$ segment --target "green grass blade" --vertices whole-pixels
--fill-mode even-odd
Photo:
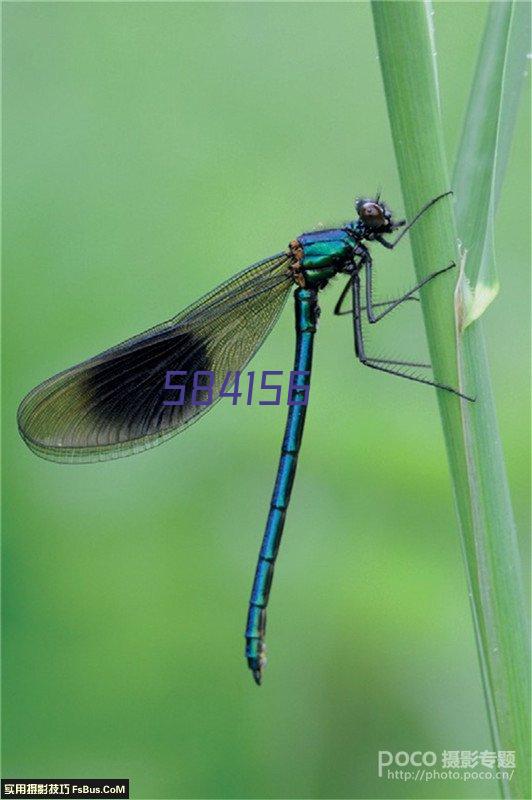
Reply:
[[[508,155],[523,75],[526,63],[527,41],[526,33],[530,7],[525,3],[505,2],[493,2],[488,11],[487,22],[471,90],[467,112],[453,178],[453,187],[456,193],[456,215],[459,237],[464,251],[464,279],[462,287],[461,323],[464,328],[481,315],[499,292],[499,282],[495,264],[494,241],[494,215]]]
[[[445,278],[426,287],[421,297],[429,345],[436,377],[478,395],[474,406],[439,391],[438,398],[458,514],[481,668],[494,749],[515,751],[517,764],[512,780],[501,782],[504,797],[529,797],[528,674],[527,629],[525,619],[519,555],[481,325],[479,320],[472,321],[458,339],[453,304],[454,280]],[[407,213],[410,217],[426,200],[449,187],[440,115],[433,40],[431,36],[431,4],[419,2],[398,3],[376,0],[372,5],[378,47],[392,133]],[[471,171],[486,172],[486,191],[481,212],[486,215],[500,185],[511,136],[510,110],[517,106],[495,88],[491,97],[496,133],[484,131],[477,146],[479,134],[471,130],[462,139],[476,144],[470,148],[471,158],[481,161],[466,165]],[[415,265],[418,278],[460,256],[451,203],[440,202],[412,232],[411,239]],[[489,30],[484,37],[499,53],[489,52],[493,80],[509,77],[509,64],[513,64],[512,42],[516,42],[512,5],[503,2],[498,9],[490,9],[488,24],[498,18],[497,30]],[[474,198],[457,166],[459,219],[470,219],[480,210],[469,208]],[[471,95],[473,106],[485,76],[481,61]],[[479,116],[469,107],[466,119],[478,125]],[[481,236],[475,246],[479,254],[484,251],[485,243]],[[481,60],[486,54],[486,46],[481,50]]]
[[[514,2],[508,37],[508,42],[501,109],[500,113],[501,123],[499,130],[498,149],[496,161],[495,192],[495,202],[497,206],[510,151],[511,142],[520,98],[528,69],[529,47],[531,32],[531,22],[532,6],[527,2]]]

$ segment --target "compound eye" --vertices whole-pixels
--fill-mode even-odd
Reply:
[[[378,225],[384,223],[384,218],[382,208],[376,202],[367,201],[360,205],[359,209],[358,209],[360,217],[367,223],[373,225]]]

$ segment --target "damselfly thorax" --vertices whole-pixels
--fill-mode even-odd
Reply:
[[[350,274],[356,267],[361,265],[368,255],[368,250],[361,242],[361,235],[355,222],[346,227],[321,230],[305,233],[301,235],[290,243],[289,248],[292,259],[291,267],[296,284],[303,288],[315,288],[320,290],[324,288],[332,277],[340,273]]]

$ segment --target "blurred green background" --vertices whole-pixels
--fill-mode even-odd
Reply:
[[[486,798],[498,795],[494,781],[407,783],[377,778],[378,750],[491,750],[459,542],[434,391],[364,369],[354,361],[350,320],[332,318],[339,282],[324,295],[306,434],[270,605],[268,639],[270,660],[262,689],[255,688],[243,660],[243,630],[249,592],[278,456],[286,408],[221,404],[198,425],[160,448],[112,463],[68,467],[39,460],[25,448],[15,429],[16,405],[28,390],[48,376],[170,316],[242,267],[282,248],[301,231],[351,218],[353,197],[379,189],[398,213],[402,208],[368,4],[12,3],[4,4],[4,528],[3,775],[129,777],[134,798]],[[517,520],[523,543],[528,530],[529,452],[529,198],[528,109],[523,102],[497,224],[497,250],[503,290],[485,318],[495,388]],[[435,3],[435,20],[448,153],[452,165],[486,8],[484,3]],[[384,353],[411,353],[424,338],[418,308],[409,308],[381,327],[376,345]],[[292,303],[252,364],[255,369],[291,369],[293,346]],[[384,297],[415,282],[407,243],[398,253],[375,252],[378,288]]]

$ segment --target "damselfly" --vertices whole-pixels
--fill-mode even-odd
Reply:
[[[19,430],[28,447],[39,456],[62,463],[80,463],[107,460],[133,454],[163,442],[197,420],[213,404],[203,405],[191,402],[191,377],[199,372],[214,375],[213,398],[231,386],[264,341],[278,317],[290,292],[294,288],[296,340],[293,399],[289,407],[274,490],[251,593],[246,630],[246,659],[256,682],[260,685],[265,658],[266,607],[297,464],[306,412],[306,395],[311,368],[313,343],[319,315],[318,295],[337,274],[349,276],[333,313],[352,315],[355,355],[364,366],[413,380],[465,397],[456,388],[407,372],[407,368],[428,365],[372,357],[366,350],[363,335],[363,312],[370,323],[378,322],[403,302],[414,299],[417,289],[453,267],[454,263],[430,273],[400,298],[378,303],[374,302],[372,284],[372,258],[365,242],[376,242],[392,250],[412,225],[436,202],[451,193],[445,192],[427,203],[407,226],[405,220],[394,221],[391,212],[380,198],[356,200],[357,218],[344,227],[304,233],[290,243],[289,248],[240,272],[173,318],[37,385],[23,400],[18,411]],[[167,374],[182,373],[183,402],[169,402]],[[352,299],[352,308],[342,309],[348,293]],[[393,242],[383,237],[401,228]],[[361,277],[365,280],[365,300],[361,295]]]

